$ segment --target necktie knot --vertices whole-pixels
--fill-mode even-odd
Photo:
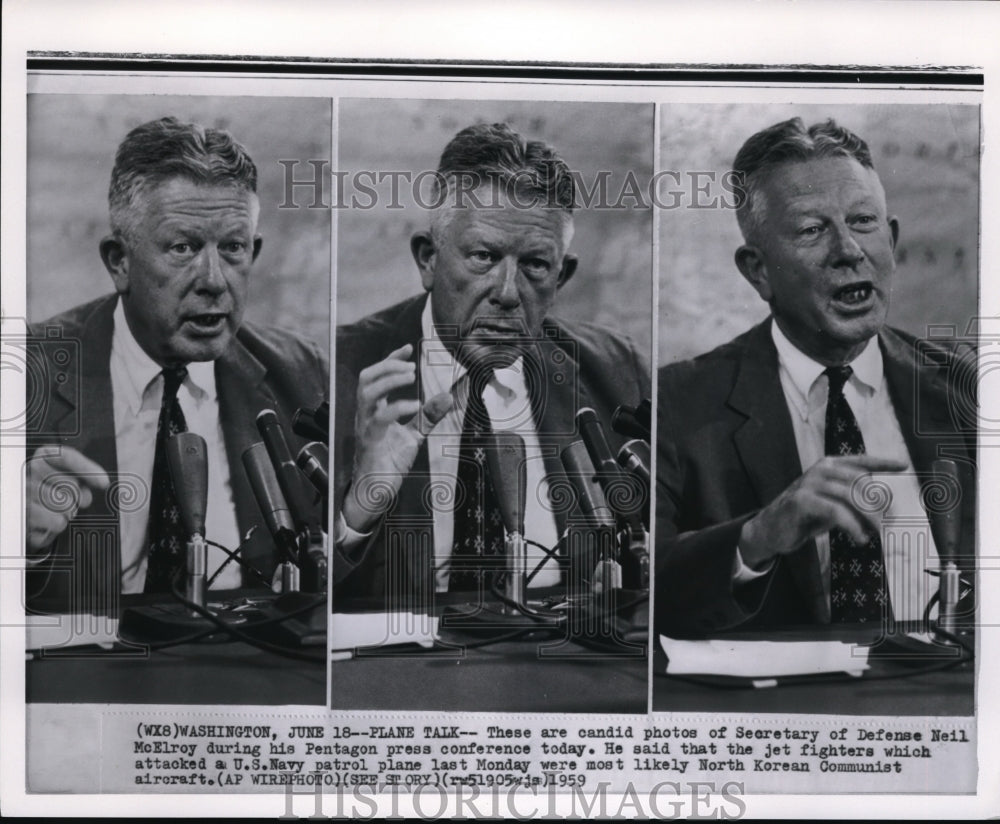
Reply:
[[[179,387],[183,382],[187,375],[187,370],[184,366],[173,368],[164,368],[162,371],[164,382],[163,401],[166,402],[176,397]]]
[[[827,368],[824,373],[828,377],[829,387],[829,394],[831,397],[842,393],[845,385],[853,373],[853,369],[848,365],[843,366],[836,366]]]
[[[482,395],[493,376],[493,369],[477,369],[466,372],[466,408],[463,431],[481,434],[491,430],[491,421]]]

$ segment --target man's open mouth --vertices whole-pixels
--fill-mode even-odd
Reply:
[[[187,318],[188,322],[193,325],[196,329],[207,332],[211,332],[219,330],[225,322],[228,315],[224,313],[204,313],[202,314],[192,315]]]
[[[833,296],[835,301],[841,304],[849,307],[856,306],[862,306],[868,302],[874,292],[873,284],[867,281],[849,284],[837,290]]]

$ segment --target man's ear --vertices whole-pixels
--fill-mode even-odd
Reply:
[[[892,247],[894,251],[899,239],[899,219],[895,216],[889,216],[887,221],[890,229]]]
[[[122,240],[113,234],[102,239],[99,245],[100,255],[102,260],[114,283],[116,291],[120,294],[127,294],[129,290],[129,263],[127,250]]]
[[[578,258],[574,255],[567,254],[563,258],[562,264],[557,281],[557,289],[561,288],[574,276],[578,263]]]
[[[262,246],[262,238],[260,235],[256,235],[253,240],[252,255],[252,262],[255,262],[260,253]]]
[[[423,288],[428,292],[432,291],[434,280],[434,267],[436,251],[430,231],[421,231],[413,234],[410,243],[411,252],[419,271]]]
[[[734,259],[737,267],[743,276],[757,292],[764,301],[770,303],[773,293],[769,283],[767,268],[760,251],[756,246],[748,245],[742,245],[735,252]]]

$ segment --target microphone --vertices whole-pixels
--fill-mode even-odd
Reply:
[[[486,451],[486,459],[490,474],[494,482],[499,507],[505,530],[510,533],[524,534],[524,526],[527,480],[526,455],[524,442],[520,435],[510,432],[494,432],[491,436],[489,446]]]
[[[570,541],[583,541],[585,557],[598,558],[594,572],[592,590],[597,594],[621,587],[621,567],[617,560],[616,527],[615,516],[608,504],[589,453],[584,442],[579,440],[571,443],[561,451],[560,458],[567,476],[576,491],[580,507],[586,518],[590,528],[581,530],[569,530]]]
[[[297,455],[296,462],[299,468],[320,495],[322,500],[323,524],[327,523],[328,479],[328,446],[319,442],[312,442],[303,446]],[[300,552],[301,581],[303,590],[307,592],[326,592],[328,571],[326,547],[321,541],[318,545],[311,540],[304,556]]]
[[[597,477],[606,493],[608,484],[619,475],[619,468],[612,454],[604,433],[603,427],[594,410],[588,406],[579,410],[576,416],[576,420],[584,443],[591,460],[597,471]]]
[[[265,523],[279,550],[293,565],[296,561],[297,539],[293,521],[268,455],[264,443],[259,442],[245,449],[242,459],[254,496],[263,515]]]
[[[614,487],[622,481],[622,471],[612,454],[604,433],[603,427],[593,408],[585,407],[578,411],[576,418],[585,446],[596,470],[596,474],[610,506],[616,517],[620,517],[632,533],[637,535],[643,532],[644,526],[638,513],[621,513],[613,504],[621,490],[616,491]]]
[[[296,458],[296,464],[320,495],[326,500],[328,493],[328,472],[327,468],[329,459],[327,445],[319,442],[313,441],[302,447]]]
[[[294,433],[306,439],[329,443],[329,401],[324,401],[316,408],[299,408],[294,414],[292,420],[292,426]]]
[[[262,438],[295,527],[298,532],[308,531],[313,519],[311,503],[308,499],[302,475],[293,459],[286,440],[284,432],[276,413],[271,409],[264,409],[257,415],[256,422],[257,428]]]
[[[626,405],[619,406],[612,415],[611,424],[613,430],[624,436],[649,441],[651,437],[651,426],[652,408],[651,399],[645,398],[635,407],[630,407]]]
[[[490,440],[486,450],[487,465],[492,479],[505,531],[505,550],[507,571],[505,582],[506,611],[512,614],[519,612],[517,605],[523,606],[526,602],[525,596],[527,569],[527,548],[524,538],[524,526],[527,483],[526,453],[523,439],[514,432],[495,432],[490,434]]]
[[[205,536],[205,520],[207,505],[208,467],[206,441],[194,432],[182,432],[169,437],[166,442],[166,454],[168,466],[184,530],[189,535]]]
[[[960,509],[958,500],[944,512],[933,512],[930,523],[938,554],[942,561],[953,562],[956,556],[961,535]],[[961,486],[959,481],[957,465],[953,460],[939,459],[932,462],[932,472],[935,479],[940,479],[947,489],[944,494],[948,495],[948,489],[954,489],[961,493]]]
[[[937,459],[932,462],[932,471],[935,479],[940,479],[946,487],[944,494],[946,497],[950,489],[958,490],[959,496],[946,511],[932,513],[929,519],[932,533],[941,563],[939,583],[939,605],[937,626],[946,633],[954,635],[956,631],[956,618],[960,589],[960,573],[956,564],[956,558],[961,535],[960,504],[961,489],[956,462],[946,459]]]
[[[208,467],[206,443],[202,437],[192,432],[182,432],[168,438],[165,444],[167,463],[184,530],[188,537],[185,555],[185,597],[204,609],[206,603],[207,547],[205,540],[205,520],[207,505]]]
[[[578,440],[571,443],[562,450],[560,456],[566,473],[577,494],[581,509],[591,525],[603,527],[607,526],[614,527],[615,522],[614,515],[607,503],[603,490],[597,479],[595,470],[584,443]]]
[[[648,489],[650,482],[650,464],[651,460],[649,444],[643,440],[633,439],[622,446],[617,455],[617,462],[623,469],[640,479]]]

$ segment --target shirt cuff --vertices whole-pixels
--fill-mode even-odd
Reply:
[[[348,550],[356,548],[365,542],[372,536],[373,532],[362,533],[355,530],[348,526],[343,516],[342,512],[338,512],[335,520],[334,529],[334,541],[336,546]]]
[[[771,570],[774,564],[774,559],[772,558],[763,569],[759,570],[754,569],[745,564],[739,547],[737,546],[734,558],[734,562],[732,572],[732,581],[735,586],[739,586],[748,584],[768,574]]]
[[[41,554],[26,555],[25,560],[26,569],[31,569],[38,566],[51,559],[54,552],[54,544],[53,544],[43,550]]]

